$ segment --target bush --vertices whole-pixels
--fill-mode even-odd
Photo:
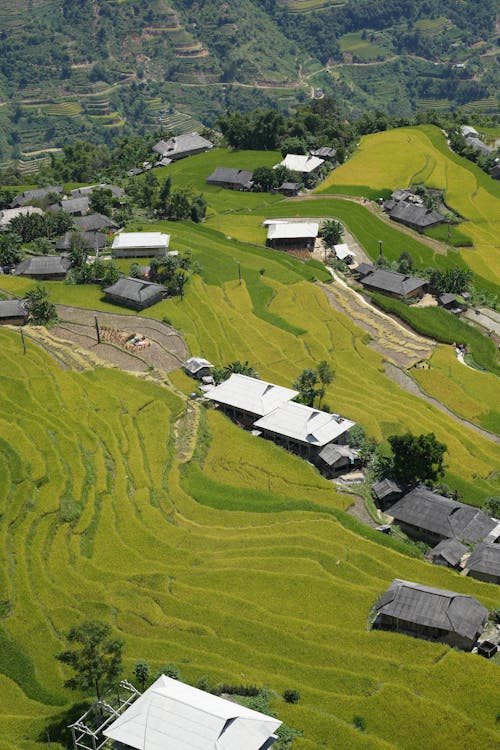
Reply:
[[[161,668],[158,672],[158,677],[162,675],[162,674],[173,679],[177,680],[181,680],[181,674],[179,669],[176,664],[170,663]]]
[[[358,716],[358,715],[353,717],[353,724],[358,731],[362,731],[362,732],[366,731],[367,724],[365,719],[361,716]]]
[[[295,689],[285,689],[283,693],[283,697],[285,702],[289,703],[294,704],[298,703],[301,697],[299,691]]]

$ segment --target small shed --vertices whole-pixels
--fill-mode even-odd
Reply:
[[[403,491],[399,485],[391,479],[386,478],[374,483],[371,488],[372,494],[378,507],[383,511],[385,510],[402,497]]]
[[[201,357],[191,357],[184,362],[182,367],[186,373],[197,380],[201,380],[206,377],[210,377],[214,365],[207,360]]]
[[[339,445],[331,443],[323,448],[318,454],[316,462],[319,469],[328,477],[332,477],[342,472],[351,470],[360,464],[360,459],[358,451],[347,445]]]
[[[500,584],[500,544],[496,543],[477,543],[465,566],[469,576],[488,583]]]
[[[429,553],[428,556],[432,563],[446,567],[457,569],[463,556],[468,552],[468,547],[462,544],[458,539],[454,538],[452,539],[446,539],[437,544]]]
[[[488,640],[486,640],[481,642],[478,646],[478,654],[484,657],[489,659],[494,657],[498,651],[498,645]]]
[[[276,190],[276,192],[289,197],[296,196],[300,189],[300,183],[296,182],[284,181]]]
[[[164,286],[132,277],[121,277],[112,285],[103,290],[107,301],[137,310],[142,310],[155,304],[165,297],[167,292]]]
[[[340,243],[342,244],[337,244],[333,246],[334,251],[337,259],[342,261],[345,260],[353,259],[356,257],[356,253],[349,249],[349,246],[345,243]]]
[[[9,299],[7,300],[0,300],[0,325],[13,325],[18,326],[23,325],[27,322],[28,316],[28,310],[25,300]]]
[[[444,293],[437,298],[438,304],[442,307],[454,313],[459,313],[463,311],[465,306],[461,303],[460,303],[455,295],[451,293]]]

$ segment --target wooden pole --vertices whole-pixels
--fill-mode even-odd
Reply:
[[[23,330],[21,326],[20,332],[21,334],[21,335],[23,350],[24,355],[26,355],[26,347]]]
[[[95,316],[95,324],[97,336],[97,341],[99,345],[101,343],[101,339],[99,326],[97,318],[97,316]]]

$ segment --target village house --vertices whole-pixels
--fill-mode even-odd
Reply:
[[[254,429],[258,431],[278,444],[308,458],[315,458],[320,450],[329,444],[346,445],[349,430],[354,426],[354,422],[343,418],[339,415],[327,413],[311,407],[289,400],[282,403],[254,423]]]
[[[340,243],[333,246],[333,250],[337,260],[345,261],[351,264],[356,257],[356,253],[352,251],[346,243]]]
[[[218,166],[206,180],[209,185],[217,186],[223,188],[241,191],[246,191],[251,190],[253,183],[252,181],[253,173],[249,171],[238,169],[219,167]]]
[[[434,564],[455,569],[458,569],[463,556],[468,553],[468,547],[460,542],[458,539],[452,538],[454,539],[445,539],[437,544],[427,555],[428,559]]]
[[[125,190],[122,188],[111,184],[101,183],[101,184],[76,188],[71,190],[71,194],[72,198],[86,197],[90,197],[92,193],[96,188],[110,191],[114,199],[115,198],[123,198],[125,195]]]
[[[316,457],[315,462],[320,472],[329,478],[332,478],[342,472],[349,472],[360,466],[360,459],[359,452],[348,445],[341,445],[334,443],[329,443],[319,451]]]
[[[115,283],[103,290],[106,301],[137,310],[142,310],[155,304],[163,299],[167,294],[166,288],[162,285],[131,277],[120,277]]]
[[[488,616],[488,610],[472,597],[403,580],[395,579],[375,605],[376,616],[373,625],[374,629],[392,630],[423,638],[445,642],[453,646],[470,652],[485,626]]]
[[[482,581],[496,584],[500,584],[500,543],[477,543],[470,556],[463,566],[468,572],[469,576]]]
[[[189,750],[268,750],[277,738],[275,734],[282,722],[272,717],[186,684],[178,680],[162,675],[105,730],[103,734],[124,750]]]
[[[312,157],[316,157],[331,162],[335,162],[336,158],[336,149],[331,147],[324,146],[313,150],[309,152]]]
[[[212,143],[195,132],[176,136],[166,141],[161,140],[153,146],[153,151],[159,154],[160,158],[164,165],[180,159],[207,151],[213,148]]]
[[[299,192],[300,188],[300,183],[296,182],[285,181],[274,191],[288,197],[296,196]]]
[[[184,362],[182,366],[185,372],[190,376],[198,380],[203,380],[207,378],[211,378],[214,365],[207,360],[201,357],[191,357]]]
[[[376,482],[372,486],[371,491],[376,503],[377,507],[384,511],[402,497],[404,491],[397,483],[390,479],[386,478]]]
[[[170,235],[159,232],[123,232],[116,235],[113,241],[111,250],[114,257],[136,258],[137,257],[152,257],[166,254],[169,246],[170,239]]]
[[[400,189],[393,192],[391,198],[383,202],[384,209],[392,220],[403,224],[421,233],[425,230],[438,225],[444,221],[444,216],[438,212],[427,208],[421,195],[415,194],[409,189]]]
[[[50,210],[56,211],[57,210],[61,210],[70,215],[82,217],[88,215],[90,208],[88,196],[80,196],[82,197],[65,198],[58,202],[49,206]]]
[[[5,209],[0,212],[0,231],[4,231],[9,229],[10,222],[15,218],[22,215],[31,215],[33,214],[44,215],[44,211],[38,207],[30,206],[21,206],[21,207]]]
[[[54,194],[63,195],[63,186],[49,186],[25,191],[17,195],[13,200],[10,205],[11,208],[16,208],[22,206],[30,205],[34,202],[44,201],[49,195]]]
[[[464,310],[466,306],[458,301],[456,296],[451,293],[445,293],[437,297],[438,305],[451,312],[455,314],[459,314]]]
[[[24,300],[14,299],[8,299],[4,300],[0,300],[0,325],[9,325],[20,326],[26,324],[28,317],[28,308]]]
[[[421,298],[424,294],[428,285],[428,281],[424,279],[386,270],[382,268],[363,263],[355,268],[355,275],[366,289],[376,292],[380,292],[392,297],[397,298],[409,297],[412,298]]]
[[[72,261],[67,257],[56,255],[41,255],[39,256],[30,256],[17,265],[11,275],[29,277],[38,280],[65,280]]]
[[[205,397],[216,404],[228,414],[249,426],[257,419],[271,412],[281,404],[291,400],[298,395],[298,391],[272,384],[262,380],[244,375],[233,373],[230,377],[206,393]]]
[[[275,165],[274,170],[279,166],[283,166],[290,171],[304,176],[318,173],[320,167],[324,164],[324,160],[315,156],[292,154],[288,154],[280,163]]]
[[[55,240],[55,249],[59,252],[70,251],[73,241],[81,242],[90,252],[97,253],[105,248],[109,239],[105,233],[95,232],[85,232],[69,231]]]
[[[442,540],[455,538],[466,544],[472,544],[485,539],[491,534],[496,534],[496,538],[500,536],[500,524],[480,510],[464,503],[436,494],[423,487],[419,486],[408,493],[394,504],[388,513],[407,535],[414,539],[423,541],[433,546]]]
[[[109,231],[118,229],[118,225],[109,217],[99,213],[93,213],[80,217],[74,217],[73,222],[77,230],[87,232],[101,232],[109,229]]]
[[[298,251],[303,250],[313,251],[316,239],[319,232],[319,223],[315,222],[291,222],[284,220],[271,220],[263,222],[268,229],[266,245],[275,249],[290,250]]]

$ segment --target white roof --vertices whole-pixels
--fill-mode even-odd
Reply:
[[[281,404],[299,395],[297,391],[276,385],[251,377],[239,374],[232,374],[230,378],[206,393],[208,399],[260,416],[267,414]]]
[[[338,259],[341,260],[349,256],[356,257],[355,253],[349,249],[348,245],[344,243],[334,245],[334,250]]]
[[[0,225],[5,226],[9,224],[11,220],[21,215],[36,214],[42,215],[44,214],[43,210],[37,207],[29,206],[22,206],[22,207],[3,209],[5,210],[0,211]]]
[[[116,235],[113,241],[112,249],[137,248],[165,248],[169,247],[170,235],[159,232],[133,232],[131,233],[123,232]]]
[[[269,240],[277,239],[300,238],[309,238],[314,239],[318,236],[319,228],[319,223],[311,222],[292,222],[286,223],[282,221],[268,224],[268,234],[267,236]]]
[[[317,169],[320,165],[324,163],[324,160],[320,158],[307,155],[288,154],[277,166],[283,166],[292,171],[302,173],[309,173]]]
[[[273,411],[255,422],[254,427],[258,429],[264,429],[290,438],[302,442],[321,447],[333,441],[354,426],[354,422],[342,418],[338,415],[328,413],[290,401],[279,406]]]
[[[462,125],[464,126],[461,126],[461,132],[464,137],[468,135],[478,135],[478,132],[474,127],[466,125]]]
[[[139,750],[259,750],[281,724],[279,720],[200,690],[168,677],[162,675],[104,732],[105,736]]]

